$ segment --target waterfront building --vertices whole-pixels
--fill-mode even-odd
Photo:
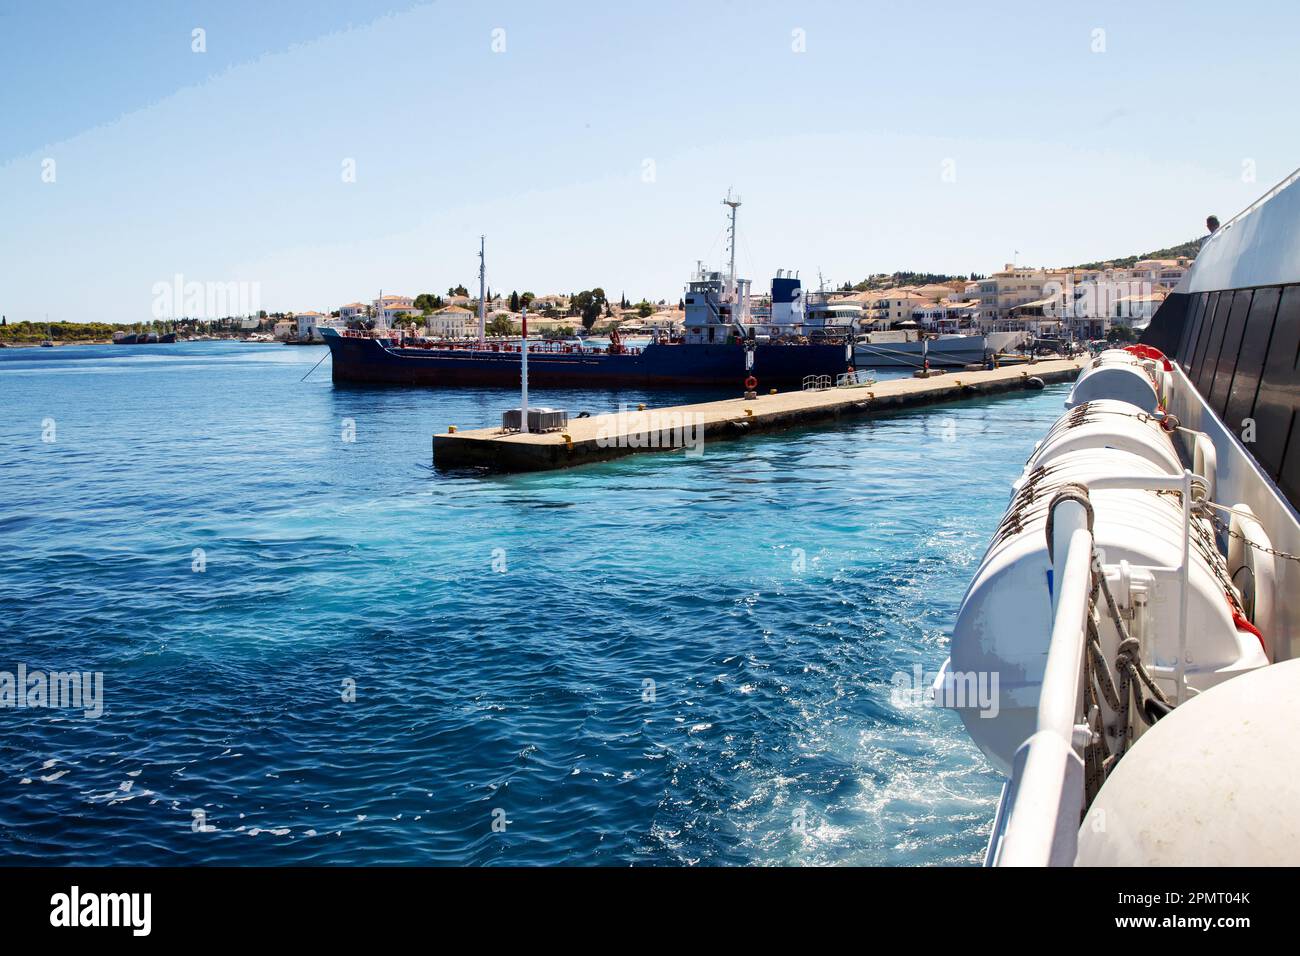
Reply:
[[[975,295],[980,301],[979,324],[984,331],[1017,331],[1024,327],[1017,325],[1011,310],[1043,298],[1044,285],[1048,282],[1048,273],[1042,268],[1018,267],[1008,262],[1003,270],[973,283]]]
[[[864,307],[863,325],[884,329],[902,322],[912,321],[914,309],[930,304],[933,300],[911,289],[899,287],[871,295]],[[944,287],[943,292],[948,293],[948,289]]]
[[[297,339],[304,341],[324,341],[318,329],[329,323],[330,317],[315,311],[295,313]]]
[[[1190,267],[1192,261],[1186,257],[1179,257],[1174,259],[1151,259],[1138,261],[1129,270],[1131,279],[1148,282],[1152,287],[1173,290]]]
[[[373,305],[377,328],[392,328],[397,325],[420,317],[422,313],[420,309],[415,308],[411,297],[399,295],[385,295],[380,299],[373,300]]]
[[[979,298],[967,299],[958,294],[942,301],[915,306],[911,311],[912,320],[926,330],[940,332],[953,332],[974,327],[977,323],[980,310],[980,302]]]
[[[471,310],[458,306],[447,306],[424,317],[425,329],[430,335],[441,338],[463,338],[477,335],[477,317]]]
[[[356,321],[364,321],[367,317],[367,306],[360,302],[353,302],[339,307],[339,318],[344,326]]]

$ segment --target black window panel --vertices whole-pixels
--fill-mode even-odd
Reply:
[[[1236,368],[1252,297],[1252,290],[1240,290],[1235,293],[1225,332],[1218,362],[1210,382],[1210,390],[1206,397],[1212,409],[1222,418]]]
[[[1193,293],[1191,300],[1187,307],[1187,320],[1183,322],[1183,327],[1178,334],[1178,341],[1173,350],[1165,352],[1167,358],[1180,360],[1183,364],[1187,362],[1187,345],[1188,339],[1195,338],[1195,332],[1197,315],[1201,310],[1206,293]]]
[[[1300,501],[1300,417],[1293,414],[1288,444],[1285,453],[1285,458],[1276,481],[1284,495],[1293,505]]]
[[[1200,326],[1204,316],[1209,294],[1201,293],[1195,297],[1193,308],[1189,310],[1188,319],[1184,326],[1183,333],[1175,356],[1185,369],[1190,362],[1192,348],[1196,342]]]
[[[1230,428],[1240,435],[1243,420],[1252,414],[1273,327],[1281,290],[1276,287],[1256,289],[1251,305],[1223,418]]]
[[[1220,292],[1213,323],[1210,329],[1206,347],[1196,370],[1196,386],[1202,396],[1207,396],[1216,370],[1235,293],[1229,291]]]
[[[1220,293],[1214,292],[1210,294],[1203,321],[1199,330],[1197,340],[1187,372],[1190,379],[1195,382],[1203,362],[1205,353],[1215,325],[1214,321],[1218,303],[1221,297]],[[1227,293],[1229,300],[1232,293]]]
[[[1292,411],[1300,402],[1300,386],[1296,373],[1297,353],[1300,349],[1300,286],[1292,285],[1283,290],[1276,315],[1271,342],[1255,405],[1256,440],[1250,449],[1266,472],[1276,479],[1281,468],[1292,424]],[[1300,444],[1293,439],[1291,454],[1300,454]]]

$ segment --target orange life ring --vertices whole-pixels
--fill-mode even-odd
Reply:
[[[753,391],[757,387],[758,383],[757,379],[751,375],[746,378],[744,383],[747,390]]]

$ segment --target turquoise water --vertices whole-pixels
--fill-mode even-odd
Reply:
[[[973,864],[980,860],[999,786],[953,715],[890,698],[892,675],[938,668],[959,600],[1007,499],[1008,485],[1060,406],[1064,386],[1023,397],[971,401],[851,424],[707,445],[700,458],[647,455],[566,472],[510,476],[442,475],[429,467],[432,432],[487,424],[516,397],[504,392],[334,388],[326,364],[301,383],[322,349],[198,342],[190,345],[1,350],[0,669],[102,671],[104,710],[0,709],[0,862],[15,863]],[[685,395],[550,392],[545,403],[596,413],[643,399],[660,406]]]

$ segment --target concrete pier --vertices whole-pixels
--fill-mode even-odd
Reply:
[[[438,469],[481,468],[504,472],[531,471],[564,468],[651,450],[691,454],[701,442],[740,437],[761,432],[994,393],[1027,389],[1030,377],[1047,383],[1072,380],[1086,362],[1081,359],[1053,360],[993,370],[948,372],[930,377],[889,380],[870,385],[814,391],[793,391],[727,400],[573,419],[560,431],[537,434],[506,433],[497,427],[433,435],[433,460]]]

